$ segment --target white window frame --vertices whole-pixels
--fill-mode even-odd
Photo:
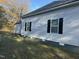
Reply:
[[[50,21],[50,33],[53,33],[58,34],[59,32],[59,19],[53,19],[51,20]],[[52,32],[51,28],[53,27],[57,27],[57,32]],[[54,20],[58,20],[58,24],[57,25],[53,25],[52,22]]]
[[[25,27],[25,31],[29,31],[30,26],[30,22],[24,22],[26,23]]]

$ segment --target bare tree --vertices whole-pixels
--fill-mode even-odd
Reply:
[[[18,5],[17,0],[0,0],[1,4],[2,2],[2,6],[4,6],[5,10],[4,8],[5,12],[5,16],[8,20],[8,22],[6,26],[7,28],[8,26],[8,30],[12,31],[14,29],[15,25],[15,23],[19,20],[20,20],[21,15],[19,14],[24,14],[26,11],[27,13],[28,7],[29,6],[24,4],[23,2],[23,4],[19,4]],[[28,2],[26,2],[26,4],[28,4]],[[24,1],[26,0],[22,0]],[[20,1],[20,3],[21,3],[21,2]]]

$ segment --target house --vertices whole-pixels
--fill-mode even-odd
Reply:
[[[56,1],[49,4],[38,9],[27,14],[22,17],[21,22],[16,25],[16,29],[15,32],[22,35],[27,36],[39,38],[43,40],[43,41],[47,40],[50,41],[57,42],[61,45],[67,44],[70,45],[79,46],[79,0],[64,0],[62,1]]]

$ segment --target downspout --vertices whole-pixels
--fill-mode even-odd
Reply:
[[[22,18],[22,10],[24,9],[21,9],[20,16],[19,20],[20,18],[20,28],[19,33],[21,36],[22,24],[22,20],[21,22]]]

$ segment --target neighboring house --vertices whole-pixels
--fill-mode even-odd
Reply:
[[[17,24],[16,27],[17,28],[15,32],[22,35],[26,36],[35,37],[45,40],[53,41],[55,42],[59,42],[61,44],[67,44],[77,46],[79,46],[79,1],[77,0],[66,0],[64,1],[56,1],[49,4],[43,7],[32,12],[27,14],[22,17],[21,23]]]

